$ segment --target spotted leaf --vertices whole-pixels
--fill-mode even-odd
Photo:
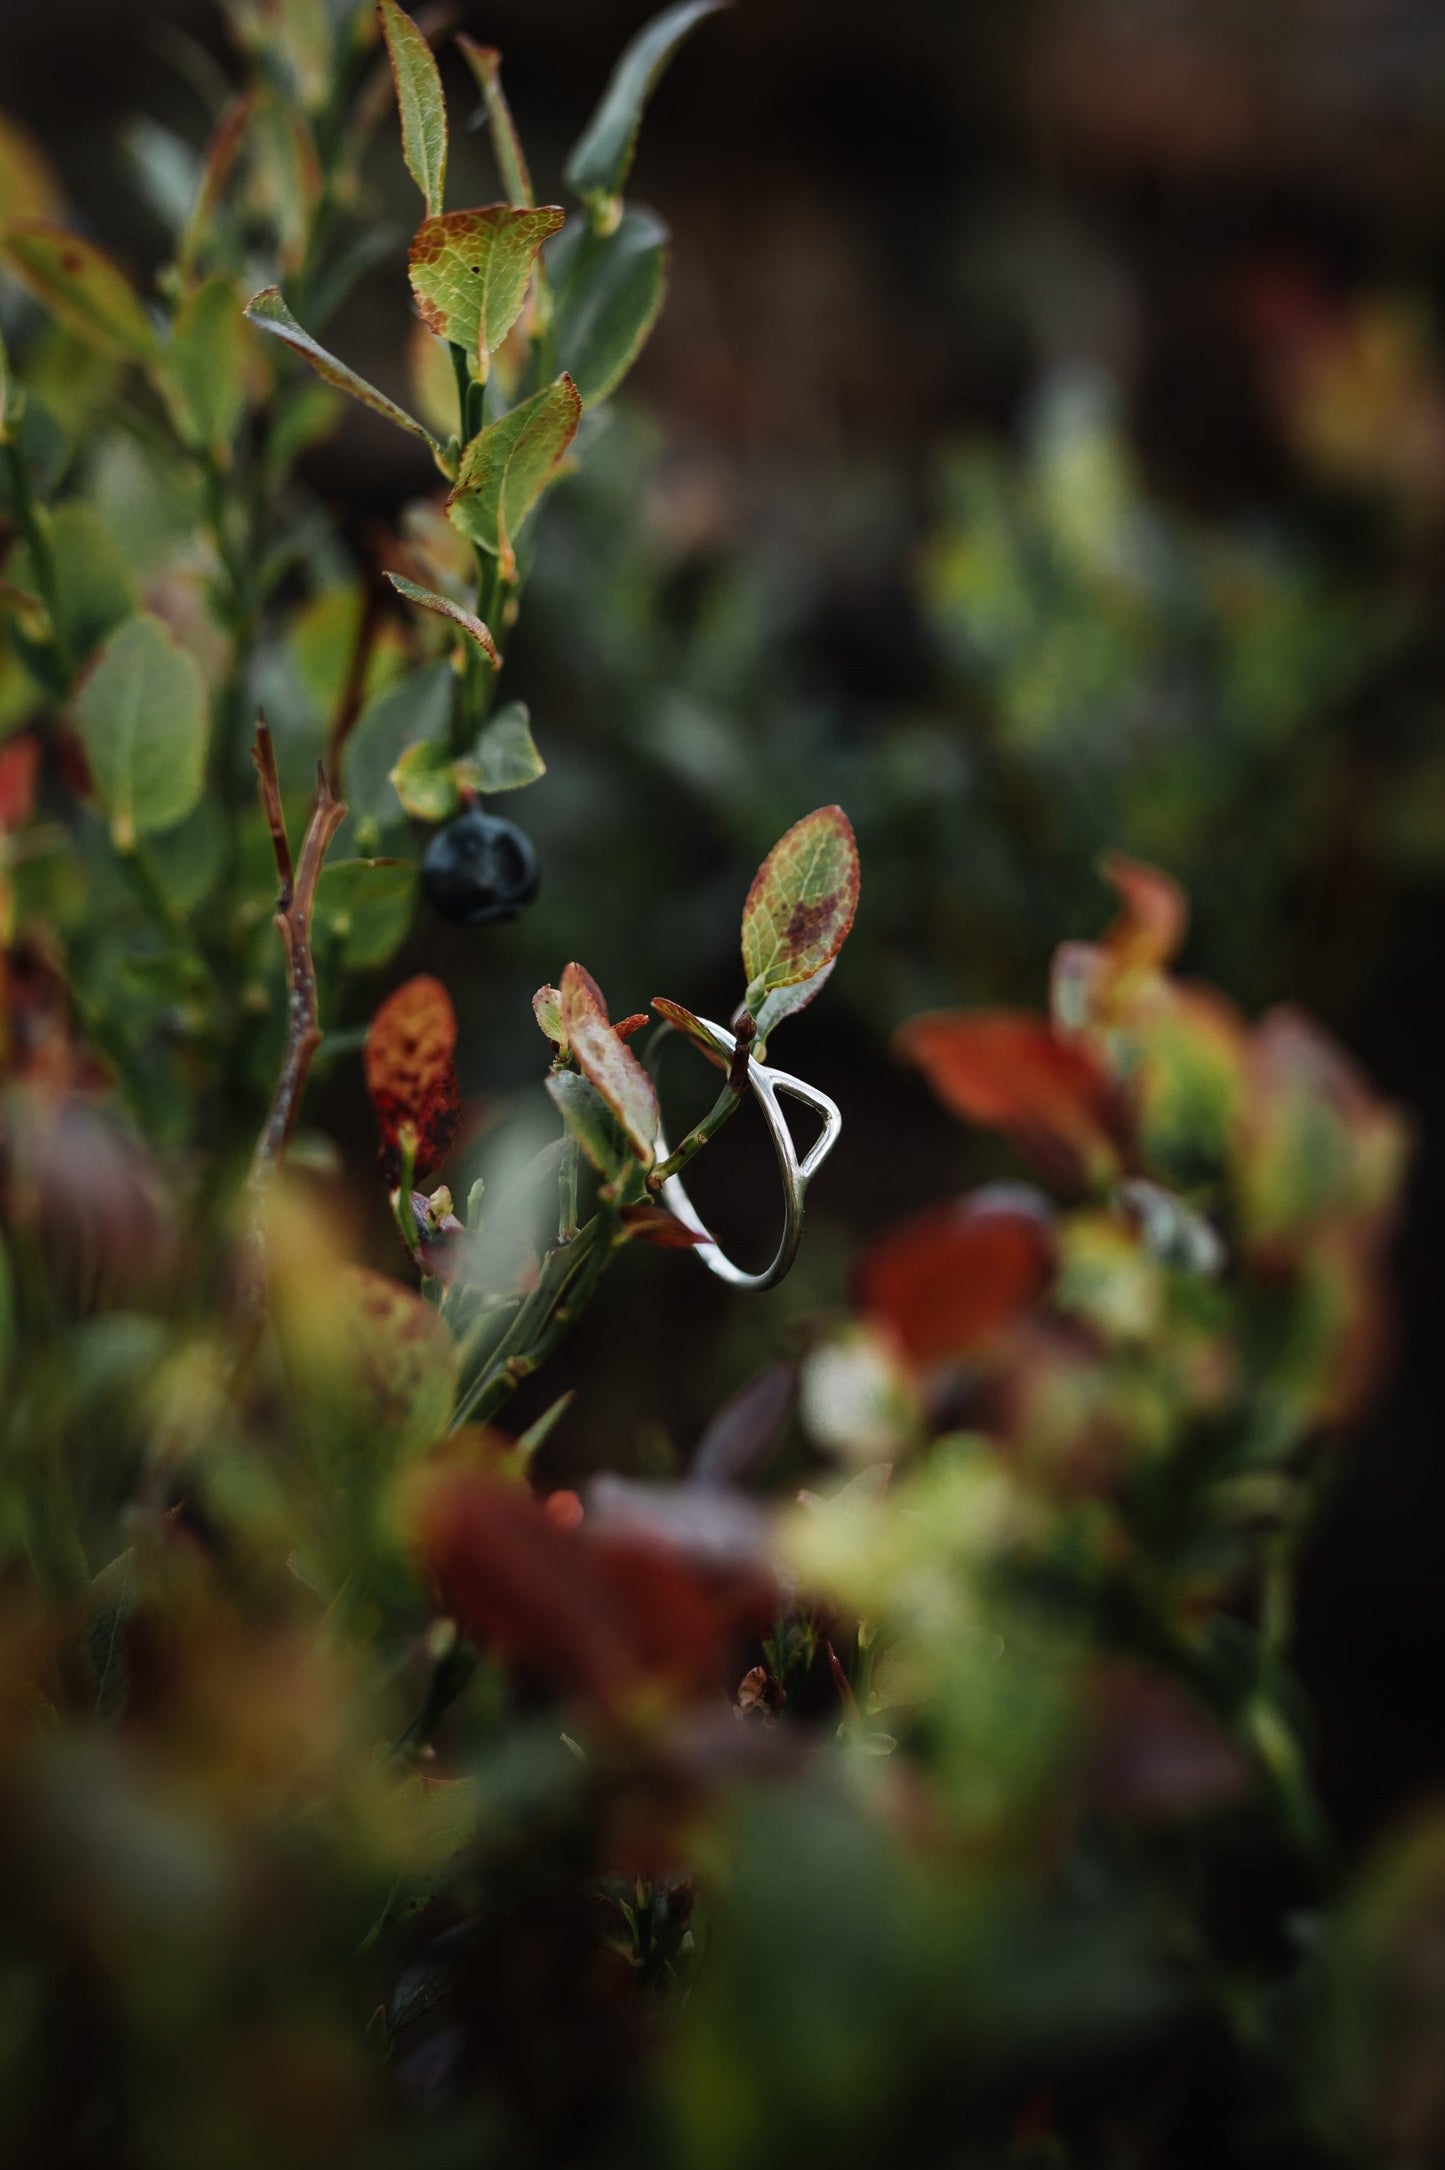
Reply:
[[[771,991],[813,979],[836,957],[853,924],[859,895],[859,862],[853,830],[841,807],[833,805],[811,813],[786,833],[761,865],[744,905],[741,948],[748,982],[747,1004],[752,1009]]]

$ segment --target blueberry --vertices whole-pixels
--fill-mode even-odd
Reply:
[[[474,927],[514,918],[537,894],[540,876],[535,848],[525,833],[513,823],[471,807],[433,836],[423,857],[420,879],[424,893],[439,917]]]

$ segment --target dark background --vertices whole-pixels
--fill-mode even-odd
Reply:
[[[938,507],[940,453],[960,439],[1015,443],[1041,373],[1065,361],[1103,371],[1118,390],[1150,496],[1184,520],[1280,524],[1387,607],[1404,599],[1416,629],[1342,719],[1358,777],[1440,731],[1445,662],[1432,620],[1445,532],[1428,473],[1394,495],[1340,487],[1303,462],[1272,400],[1246,295],[1291,295],[1328,316],[1368,294],[1399,294],[1433,328],[1445,272],[1445,9],[1421,0],[1036,0],[1029,4],[745,0],[681,56],[649,116],[633,191],[665,212],[677,237],[671,305],[631,390],[657,417],[668,505],[715,549],[774,555],[800,597],[785,640],[791,683],[829,745],[865,744],[901,709],[956,707],[959,695],[919,614],[916,559]],[[1419,1124],[1422,1138],[1398,1257],[1400,1353],[1392,1384],[1352,1454],[1312,1553],[1303,1593],[1302,1656],[1318,1712],[1327,1791],[1352,1836],[1445,1775],[1442,1388],[1435,1233],[1445,1195],[1439,1148],[1442,867],[1363,864],[1344,822],[1273,895],[1269,925],[1240,927],[1229,879],[1202,886],[1188,965],[1226,978],[1252,1006],[1291,995],[1321,1014]],[[0,103],[40,135],[84,218],[137,266],[155,260],[162,238],[130,180],[119,138],[126,117],[143,110],[194,136],[197,109],[177,31],[222,51],[213,10],[184,0],[0,0]],[[946,1189],[984,1164],[842,1009],[819,1005],[784,1056],[845,1101],[849,1135],[817,1198],[825,1239],[810,1299],[837,1295],[847,1239]],[[734,1369],[799,1308],[747,1310],[661,1260],[610,1294],[563,1367],[610,1377],[603,1432],[636,1435],[651,1413],[684,1446]],[[621,43],[648,11],[633,0],[501,0],[456,11],[462,27],[504,49],[509,92],[544,196]],[[403,442],[359,418],[318,459],[311,478],[358,541],[419,485]],[[936,978],[957,997],[1038,1002],[1048,946],[1029,930],[986,969],[940,948]],[[368,277],[330,340],[368,373],[394,386],[395,277]],[[1030,864],[1052,936],[1093,931],[1053,914],[1068,886],[1023,817],[1006,843]],[[558,925],[584,925],[608,869],[604,842],[553,882]],[[895,871],[871,966],[875,992],[907,939],[907,874]],[[554,774],[587,727],[585,691],[559,689]],[[697,869],[725,895],[748,870],[721,841]],[[652,955],[632,963],[624,1009],[647,997]],[[600,934],[599,977],[624,956],[622,935]],[[704,1008],[730,999],[721,983],[678,994]],[[515,690],[546,667],[521,643]],[[688,867],[663,873],[685,913]]]

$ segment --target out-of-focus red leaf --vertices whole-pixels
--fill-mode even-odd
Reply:
[[[640,1240],[663,1249],[678,1249],[689,1248],[707,1240],[660,1206],[645,1203],[623,1207],[621,1219],[629,1240]]]
[[[965,1199],[912,1216],[872,1243],[856,1272],[858,1307],[889,1328],[904,1355],[915,1365],[930,1367],[964,1355],[1037,1300],[1048,1283],[1054,1265],[1054,1240],[1048,1219],[1036,1209]]]
[[[414,1154],[414,1175],[422,1179],[437,1167],[453,1144],[460,1121],[460,1098],[453,1058],[458,1032],[449,993],[439,980],[423,974],[405,983],[384,1002],[373,1019],[364,1050],[364,1074],[382,1134],[384,1172],[392,1184],[400,1178],[403,1155],[409,1145]]]
[[[20,826],[29,819],[33,809],[41,749],[38,738],[25,732],[8,740],[0,748],[0,834]]]
[[[527,1492],[478,1477],[447,1478],[420,1495],[415,1518],[418,1549],[435,1582],[440,1602],[472,1638],[549,1682],[556,1691],[614,1717],[657,1694],[683,1699],[714,1686],[739,1628],[758,1624],[759,1594],[756,1580],[747,1580],[748,1607],[739,1599],[740,1578],[700,1563],[661,1536],[614,1517],[611,1528],[595,1524],[591,1512],[569,1529]]]
[[[613,1030],[600,989],[585,968],[573,962],[564,969],[560,994],[561,1018],[572,1054],[580,1069],[616,1117],[630,1150],[645,1167],[652,1163],[660,1112],[651,1078]]]
[[[1099,1182],[1117,1174],[1127,1154],[1128,1126],[1120,1089],[1088,1048],[1059,1036],[1046,1021],[1023,1013],[997,1012],[933,1013],[911,1020],[900,1029],[894,1044],[904,1056],[918,1064],[945,1105],[969,1121],[1005,1131],[1042,1172],[1063,1183]]]

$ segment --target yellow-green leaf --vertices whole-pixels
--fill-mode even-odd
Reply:
[[[555,472],[575,436],[583,405],[574,381],[565,374],[487,428],[465,450],[447,510],[456,528],[482,549],[501,558],[504,574],[510,578],[515,570],[513,545],[522,525]]]
[[[835,804],[808,815],[785,834],[761,866],[745,901],[742,925],[742,955],[749,986],[745,999],[751,1009],[770,991],[813,979],[837,955],[854,921],[859,891],[859,862],[853,831],[844,811]]]
[[[419,312],[428,327],[475,358],[480,378],[488,376],[491,356],[520,315],[535,255],[544,241],[561,227],[565,215],[559,206],[521,207],[499,204],[427,218],[416,232],[409,255],[409,277]]]
[[[501,657],[488,627],[474,614],[451,598],[426,589],[400,575],[388,571],[385,576],[392,587],[403,597],[417,606],[447,619],[459,628],[486,658],[495,671],[501,668]]]
[[[426,201],[429,215],[442,212],[448,147],[448,124],[440,77],[428,43],[411,17],[391,0],[378,0],[378,7],[396,88],[406,166]]]
[[[391,772],[391,781],[407,814],[417,819],[435,823],[446,820],[459,809],[460,797],[457,769],[445,744],[435,741],[422,740],[405,749]]]
[[[0,223],[16,219],[44,219],[56,217],[61,207],[62,192],[57,178],[37,140],[9,116],[0,113]]]
[[[270,287],[255,295],[243,313],[255,324],[284,342],[303,357],[324,381],[425,442],[439,459],[441,448],[428,430],[409,413],[327,351],[300,325],[288,308],[278,288]]]
[[[150,360],[157,346],[155,331],[134,288],[112,260],[87,240],[43,220],[24,219],[11,222],[4,234],[4,254],[9,266],[56,320],[81,341],[112,360]]]
[[[527,786],[545,774],[545,764],[532,737],[528,708],[519,701],[505,705],[483,728],[471,753],[457,764],[459,774],[477,790],[487,795]]]
[[[109,639],[83,681],[74,708],[96,789],[119,849],[130,849],[139,835],[165,829],[182,820],[196,804],[202,791],[208,720],[205,686],[198,665],[159,619],[143,613],[129,619]]]
[[[190,293],[177,315],[171,343],[165,354],[162,373],[167,393],[183,436],[195,447],[223,453],[229,446],[241,421],[245,400],[246,333],[236,294],[228,278],[214,277]]]

